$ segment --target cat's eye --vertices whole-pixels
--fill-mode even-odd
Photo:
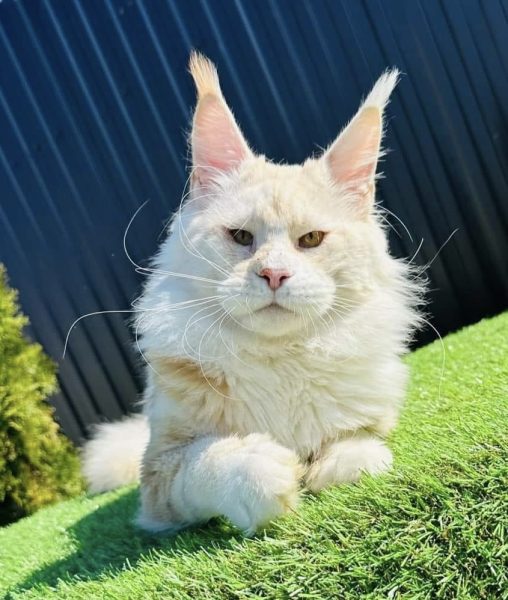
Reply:
[[[325,236],[325,232],[321,231],[312,231],[299,238],[298,243],[299,247],[304,248],[313,248],[319,246],[322,242]]]
[[[250,246],[253,242],[253,235],[249,231],[241,229],[229,229],[229,233],[235,242],[239,244],[245,246]]]

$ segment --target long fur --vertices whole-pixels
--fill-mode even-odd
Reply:
[[[89,483],[89,488],[92,493],[96,493],[108,491],[118,487],[139,481],[142,458],[149,439],[149,427],[145,415],[135,415],[117,422],[99,425],[96,429],[93,437],[84,447],[82,455],[83,473]]]
[[[215,68],[208,60],[194,53],[190,68],[198,89],[198,104],[191,138],[194,161],[198,155],[206,164],[194,164],[190,191],[171,222],[171,231],[150,267],[135,326],[140,348],[147,363],[143,416],[101,427],[84,450],[84,471],[93,491],[103,491],[141,478],[141,508],[138,524],[152,530],[175,529],[222,514],[247,533],[296,506],[301,478],[312,491],[358,479],[362,472],[377,474],[389,468],[392,456],[382,437],[394,426],[404,397],[407,374],[401,358],[420,319],[418,310],[423,288],[407,263],[390,257],[382,217],[375,207],[375,175],[381,148],[383,112],[398,75],[396,70],[383,74],[352,121],[322,157],[309,159],[302,165],[276,165],[250,151],[222,96]],[[274,293],[262,275],[265,268],[285,270],[288,278]],[[321,246],[303,249],[297,240],[312,230],[325,232]],[[236,243],[231,231],[247,229],[255,239],[250,248]]]

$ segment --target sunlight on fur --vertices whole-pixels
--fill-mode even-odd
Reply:
[[[143,415],[100,427],[83,451],[84,471],[92,491],[99,492],[141,479],[140,526],[154,531],[178,529],[222,515],[247,534],[296,507],[302,486],[316,492],[327,486],[356,481],[362,473],[379,474],[391,466],[391,454],[383,439],[396,423],[405,392],[407,373],[401,358],[420,319],[418,309],[424,287],[408,262],[392,258],[388,251],[384,217],[375,204],[376,167],[381,153],[384,111],[399,76],[396,69],[383,73],[349,124],[323,154],[298,165],[278,165],[252,152],[222,95],[214,64],[194,52],[189,65],[198,93],[190,141],[193,161],[188,190],[171,222],[168,235],[149,268],[136,267],[149,276],[134,310],[137,345],[147,363]]]

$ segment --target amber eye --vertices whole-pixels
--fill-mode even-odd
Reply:
[[[300,248],[313,248],[319,246],[322,242],[326,233],[322,231],[312,231],[299,238],[298,243]]]
[[[229,232],[235,242],[239,244],[245,246],[250,246],[253,242],[253,235],[249,232],[245,230],[241,229],[230,229]]]

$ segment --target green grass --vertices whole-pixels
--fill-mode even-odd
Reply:
[[[443,347],[437,342],[409,356],[413,379],[403,417],[391,441],[396,457],[395,471],[379,479],[364,478],[360,484],[328,490],[317,497],[306,496],[298,513],[283,519],[253,539],[242,539],[226,522],[218,520],[205,527],[170,538],[142,534],[130,524],[137,505],[137,490],[132,488],[93,498],[82,497],[46,509],[0,531],[0,590],[7,598],[126,599],[314,598],[319,599],[442,598],[457,599],[508,598],[508,313],[446,338],[446,369],[439,392]]]

